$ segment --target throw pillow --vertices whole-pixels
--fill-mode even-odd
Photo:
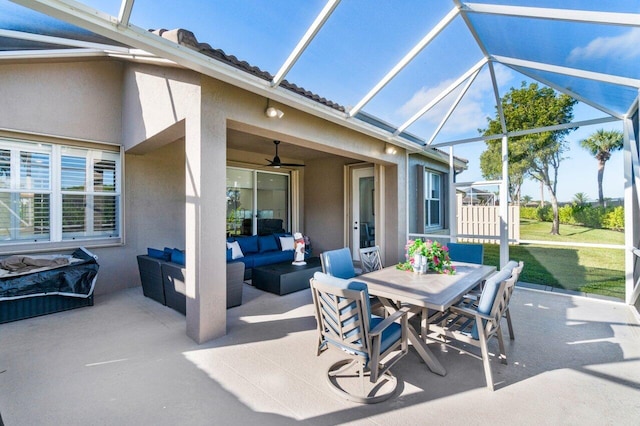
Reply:
[[[227,248],[231,249],[232,255],[231,253],[231,257],[233,260],[238,259],[244,257],[244,255],[238,242],[236,241],[229,243],[228,241],[227,244]]]
[[[292,237],[280,237],[280,242],[282,249],[282,251],[290,250],[294,250],[294,238]]]

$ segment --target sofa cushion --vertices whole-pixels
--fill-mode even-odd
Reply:
[[[258,257],[255,255],[249,255],[251,256],[242,257],[236,260],[243,263],[244,263],[246,271],[247,270],[251,270],[254,266],[254,261],[255,257]]]
[[[293,251],[271,251],[273,252],[268,252],[257,255],[252,256],[253,260],[253,267],[256,267],[273,264],[282,262],[293,261]]]
[[[232,249],[227,247],[226,252],[226,258],[227,262],[231,262],[229,261],[233,260],[232,255]]]
[[[238,242],[234,241],[235,242],[227,242],[227,252],[228,250],[227,259],[228,261],[231,260],[239,259],[244,257],[244,254]],[[229,255],[229,251],[231,251],[231,255]]]
[[[245,256],[252,253],[259,253],[258,240],[258,235],[253,235],[255,236],[238,237],[236,240],[239,244],[242,251]]]
[[[275,251],[279,250],[278,245],[273,235],[268,235],[264,236],[259,236],[258,238],[259,252],[262,253],[271,251]]]
[[[176,263],[180,265],[185,265],[185,255],[184,251],[174,248],[171,254],[171,262]]]
[[[170,261],[173,249],[173,248],[168,247],[164,247],[164,260],[166,261]]]

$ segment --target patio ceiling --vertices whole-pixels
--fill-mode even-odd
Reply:
[[[575,0],[562,2],[562,9],[552,0],[497,0],[469,3],[458,1],[406,1],[401,4],[382,2],[376,7],[338,0],[303,2],[284,0],[269,2],[269,12],[240,3],[184,1],[159,8],[155,2],[144,0],[88,0],[81,2],[54,0],[0,0],[0,60],[73,56],[117,56],[134,60],[171,61],[329,120],[416,151],[481,139],[477,131],[496,110],[496,99],[523,80],[534,80],[570,95],[589,107],[582,123],[595,124],[624,118],[634,111],[640,87],[640,1],[610,2]],[[185,49],[141,28],[187,28],[202,40],[260,68],[272,77],[267,81],[190,49]],[[343,112],[285,88],[289,81],[345,107]]]

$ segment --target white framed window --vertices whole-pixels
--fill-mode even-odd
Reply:
[[[21,243],[58,243],[75,240],[121,239],[121,157],[119,152],[44,143],[29,142],[0,138],[0,246]]]
[[[443,194],[443,181],[441,173],[425,170],[424,179],[424,196],[425,202],[424,217],[425,229],[429,229],[442,228],[443,224],[442,220],[443,210],[442,196]]]

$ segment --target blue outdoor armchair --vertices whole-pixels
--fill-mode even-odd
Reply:
[[[450,242],[446,244],[449,251],[449,255],[452,261],[467,262],[465,263],[483,264],[483,244],[453,243]]]
[[[330,347],[339,348],[348,359],[339,361],[328,368],[327,379],[331,389],[343,398],[360,403],[376,403],[386,400],[394,394],[397,386],[397,380],[388,369],[407,353],[407,308],[398,311],[383,319],[371,314],[368,289],[365,283],[337,278],[317,271],[310,282],[316,316],[318,333],[317,356]],[[361,383],[352,383],[358,376]],[[369,380],[364,380],[367,375]]]
[[[338,278],[347,279],[354,278],[356,274],[352,259],[351,252],[348,247],[323,252],[320,256],[322,267],[322,271],[327,274]]]

